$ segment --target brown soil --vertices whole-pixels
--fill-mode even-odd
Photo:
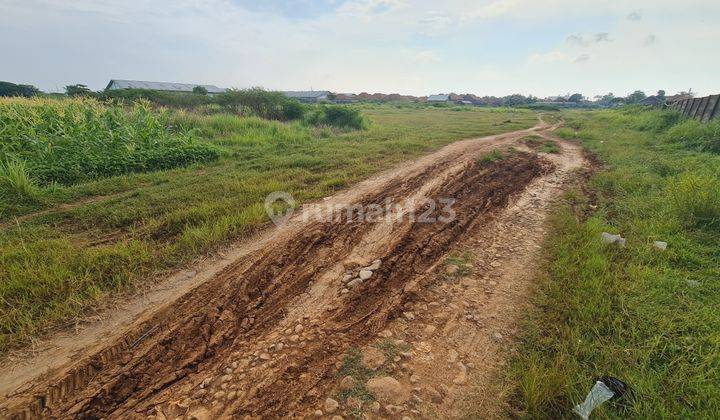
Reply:
[[[493,148],[512,145],[529,132],[546,133],[546,124],[535,128],[483,139],[458,142],[402,168],[381,175],[326,200],[326,204],[384,205],[389,198],[395,205],[393,214],[400,217],[412,210],[433,217],[445,214],[439,205],[436,209],[421,199],[455,198],[453,221],[425,223],[405,217],[367,223],[358,219],[356,213],[341,213],[342,217],[330,222],[294,220],[260,239],[258,245],[206,266],[190,277],[205,277],[152,311],[131,311],[124,317],[137,319],[124,328],[100,329],[76,340],[87,348],[65,342],[60,363],[48,362],[49,347],[19,364],[32,367],[32,360],[44,360],[49,368],[42,376],[26,367],[22,374],[0,373],[0,383],[9,377],[13,385],[0,402],[0,417],[174,417],[201,418],[259,416],[267,418],[314,415],[328,396],[337,395],[338,364],[350,348],[374,345],[380,332],[385,336],[401,336],[418,353],[399,368],[392,362],[388,373],[410,383],[409,371],[423,372],[442,391],[443,401],[424,408],[419,396],[402,409],[421,416],[463,415],[462,392],[441,388],[453,371],[425,356],[457,344],[462,361],[470,365],[471,356],[497,360],[481,370],[477,361],[473,366],[490,378],[502,359],[485,335],[513,328],[530,282],[534,247],[542,237],[542,222],[548,205],[572,180],[572,169],[583,165],[579,147],[558,139],[563,153],[549,157],[520,151],[508,152],[505,159],[488,163],[479,159]],[[479,237],[483,246],[473,246],[477,259],[472,262],[478,282],[453,282],[452,276],[436,274],[447,253]],[[487,322],[490,329],[468,330],[462,318],[470,303],[476,313],[487,303],[484,312],[512,310]],[[383,263],[365,282],[349,291],[342,281],[344,275],[378,259]],[[512,296],[496,302],[481,281],[490,275],[505,279]],[[436,326],[434,338],[414,340],[432,329],[428,325]],[[492,335],[499,342],[510,339],[508,334]],[[339,410],[350,414],[347,400]],[[404,315],[412,307],[416,317]],[[515,261],[504,265],[503,258]]]

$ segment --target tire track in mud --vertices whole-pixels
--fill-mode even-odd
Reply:
[[[389,253],[381,256],[383,264],[373,277],[360,288],[356,289],[337,307],[333,307],[321,328],[324,335],[334,337],[330,340],[319,340],[306,347],[306,356],[296,366],[285,370],[280,376],[288,379],[276,382],[264,389],[253,400],[245,400],[223,413],[227,415],[260,415],[274,417],[286,416],[320,404],[317,398],[328,390],[322,385],[334,377],[336,359],[347,351],[349,347],[363,344],[382,330],[388,320],[398,315],[401,308],[406,301],[413,298],[414,290],[424,285],[417,282],[445,253],[450,245],[483,215],[505,205],[510,197],[547,168],[536,157],[522,156],[497,164],[486,165],[483,170],[478,170],[478,164],[465,169],[457,178],[441,186],[432,197],[437,199],[442,194],[457,198],[457,217],[452,223],[414,223],[407,227],[405,235],[398,236]],[[304,374],[310,380],[298,381]],[[432,215],[437,217],[439,211],[432,211]],[[298,368],[303,371],[298,377]]]
[[[363,248],[363,240],[375,227],[352,216],[329,223],[313,223],[281,245],[232,264],[212,280],[205,283],[113,345],[58,379],[37,383],[3,409],[17,418],[41,416],[98,418],[103,417],[145,417],[161,407],[168,411],[168,403],[186,396],[181,415],[199,409],[222,415],[245,415],[282,416],[301,411],[324,394],[324,380],[332,377],[335,363],[349,346],[360,344],[379,331],[422,284],[418,282],[461,234],[488,215],[506,205],[509,199],[524,188],[532,179],[551,169],[549,164],[530,154],[519,153],[500,161],[485,164],[473,159],[442,161],[408,180],[397,180],[382,191],[364,197],[362,205],[383,203],[386,197],[407,197],[424,188],[426,198],[454,197],[457,218],[449,223],[422,223],[406,221],[394,225],[385,235],[385,253],[367,256],[367,261],[380,257],[384,264],[362,287],[343,296],[338,294],[337,277],[353,265],[353,255]],[[289,343],[268,362],[261,350],[277,343],[291,322],[304,326],[297,345]],[[292,316],[293,304],[321,286],[322,291],[310,311]],[[228,389],[226,377],[232,375],[236,398],[217,405],[216,393]],[[436,216],[439,209],[420,208]],[[208,390],[217,389],[211,399]]]

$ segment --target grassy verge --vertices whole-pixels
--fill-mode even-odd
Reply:
[[[612,374],[632,386],[634,397],[621,404],[606,403],[592,415],[596,418],[714,418],[720,410],[720,232],[717,225],[720,220],[720,155],[697,150],[712,150],[712,127],[699,127],[693,122],[685,122],[670,113],[632,110],[626,111],[567,112],[568,127],[558,133],[569,138],[578,138],[606,164],[589,182],[590,195],[595,197],[597,207],[590,207],[587,195],[573,193],[552,219],[552,233],[547,244],[548,260],[538,287],[537,308],[529,318],[521,348],[509,375],[511,413],[520,417],[572,418],[572,407],[582,401],[597,377]],[[620,234],[629,241],[625,249],[603,244],[599,238],[603,231]],[[669,243],[665,252],[654,248],[654,240]],[[706,134],[705,140],[692,137],[698,130]]]
[[[363,107],[363,113],[371,122],[364,131],[338,132],[326,127],[311,127],[298,122],[284,123],[225,115],[200,116],[188,114],[174,115],[174,123],[192,129],[202,141],[223,150],[218,160],[162,171],[129,174],[68,186],[52,186],[42,190],[42,202],[6,207],[0,218],[0,301],[0,352],[21,345],[50,327],[63,324],[113,292],[127,290],[151,278],[160,271],[177,267],[232,240],[246,236],[269,222],[262,206],[266,195],[275,191],[288,191],[299,202],[321,198],[349,186],[370,175],[459,139],[487,135],[530,127],[537,122],[534,112],[474,108],[464,112],[441,109],[399,109],[382,107]],[[40,209],[50,209],[46,213],[15,223],[13,219]]]

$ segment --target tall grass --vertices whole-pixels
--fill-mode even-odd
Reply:
[[[7,200],[13,199],[28,202],[33,202],[39,199],[40,193],[38,188],[30,177],[25,164],[22,160],[11,160],[4,162],[0,162],[0,199]]]
[[[716,176],[692,172],[688,172],[675,177],[668,182],[668,196],[674,210],[681,223],[689,227],[716,228],[720,226],[720,179]]]
[[[680,143],[697,150],[708,151],[715,153],[720,153],[720,117],[707,123],[703,123],[693,119],[685,120],[669,129],[666,136],[669,141]]]
[[[630,118],[627,120],[634,129],[645,131],[662,132],[679,123],[683,118],[681,114],[674,110],[657,110],[636,106],[631,106],[621,111]]]
[[[580,131],[566,130],[563,135],[582,139],[583,144],[606,164],[589,182],[590,195],[576,194],[551,219],[552,232],[546,245],[548,259],[538,280],[537,307],[528,318],[522,344],[509,375],[512,389],[510,400],[517,416],[532,418],[570,418],[573,405],[582,402],[598,376],[609,375],[618,377],[632,386],[632,397],[604,405],[592,414],[597,418],[715,418],[720,411],[720,354],[717,347],[720,342],[720,227],[720,156],[666,141],[673,129],[689,123],[683,120],[667,129],[668,113],[653,111],[566,112],[566,119]],[[623,234],[629,241],[624,249],[604,245],[599,237],[603,231]],[[654,241],[668,242],[667,251],[654,249]]]

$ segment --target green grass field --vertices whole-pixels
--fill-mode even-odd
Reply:
[[[548,259],[536,293],[537,308],[526,322],[524,340],[508,378],[511,415],[530,418],[576,418],[571,407],[583,401],[597,376],[614,375],[630,384],[634,396],[621,403],[607,403],[595,412],[592,418],[716,418],[720,410],[720,155],[711,152],[720,150],[719,122],[704,125],[695,121],[682,121],[674,113],[631,109],[624,111],[566,112],[567,127],[558,131],[563,137],[580,139],[584,147],[597,155],[603,164],[589,182],[588,191],[571,193],[552,219],[552,232],[546,246]],[[626,249],[605,245],[599,239],[603,231],[620,234],[629,241]],[[652,247],[655,240],[669,243],[666,252]]]
[[[269,223],[262,206],[267,193],[279,190],[290,192],[300,202],[320,198],[349,187],[372,174],[459,139],[482,136],[530,127],[537,122],[536,113],[525,110],[491,109],[462,109],[397,108],[386,106],[365,106],[361,110],[370,123],[366,130],[342,132],[329,128],[222,115],[202,116],[178,113],[168,117],[172,125],[193,131],[200,141],[218,148],[220,154],[217,160],[167,170],[125,174],[72,185],[50,184],[38,189],[37,199],[29,201],[3,201],[0,212],[0,352],[22,345],[49,328],[64,324],[115,292],[125,291],[154,277],[159,271],[178,267],[233,240],[243,237]]]

